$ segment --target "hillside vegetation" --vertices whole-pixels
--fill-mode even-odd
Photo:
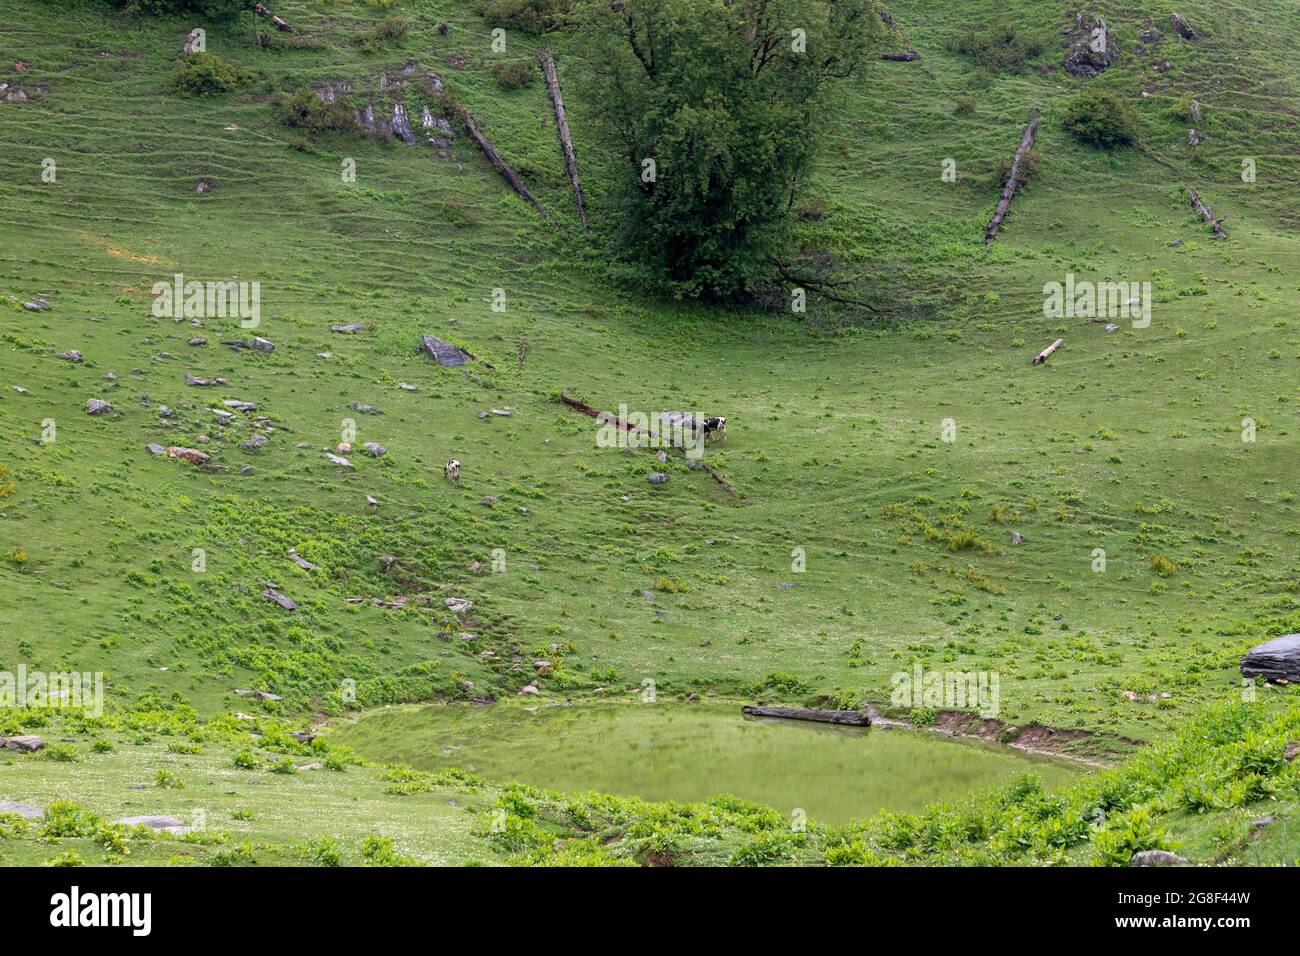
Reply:
[[[1022,858],[1113,863],[1092,837],[1093,812],[1154,814],[1127,827],[1167,830],[1199,859],[1246,860],[1241,828],[1263,800],[1283,819],[1297,801],[1294,764],[1268,756],[1298,734],[1295,690],[1268,686],[1241,707],[1238,661],[1251,645],[1300,628],[1296,487],[1300,264],[1300,21],[1290,0],[1096,2],[1119,54],[1087,80],[1062,69],[1077,6],[1052,0],[896,0],[888,9],[919,60],[867,62],[837,87],[794,213],[789,262],[832,283],[795,313],[784,295],[712,305],[653,297],[644,265],[619,252],[623,159],[600,146],[583,47],[571,31],[524,31],[457,0],[271,4],[295,31],[282,35],[263,18],[129,15],[106,3],[0,0],[0,80],[25,96],[0,100],[0,669],[105,671],[111,710],[101,723],[48,724],[82,760],[6,756],[0,798],[41,803],[70,795],[93,814],[112,820],[128,787],[169,768],[187,788],[159,788],[148,808],[252,809],[255,824],[220,823],[261,862],[322,862],[309,807],[337,803],[345,862],[360,862],[366,836],[387,836],[412,861],[612,862],[658,853],[675,862],[1005,862]],[[346,771],[273,775],[253,794],[223,797],[235,752],[307,758],[277,733],[391,703],[509,697],[534,683],[543,701],[634,696],[652,679],[661,699],[862,700],[887,709],[893,673],[922,668],[1000,673],[1002,722],[1088,730],[1072,748],[1097,755],[1133,740],[1152,744],[1129,765],[1048,799],[1031,786],[910,821],[877,820],[837,836],[816,828],[794,847],[765,809],[725,801],[690,810],[596,796],[564,797],[340,762]],[[558,401],[561,392],[597,408],[725,414],[729,433],[704,458],[733,491],[681,458],[596,447],[596,423]],[[1044,317],[1044,284],[1079,279],[1153,283],[1150,327]],[[261,323],[153,315],[153,286],[185,279],[260,283]],[[1110,91],[1138,114],[1139,142],[1104,150],[1082,143],[1061,120],[1087,90]],[[536,57],[543,44],[555,54],[592,225],[583,236]],[[994,244],[982,238],[1032,108],[1041,109],[1035,164]],[[514,195],[447,107],[466,110],[560,228]],[[498,800],[547,832],[503,842],[473,833]],[[366,103],[387,118],[401,101],[418,141],[362,135],[351,118]],[[1009,850],[1005,807],[1033,804],[1069,834],[1036,833]],[[217,66],[177,79],[186,35],[201,22]],[[1250,834],[1259,861],[1294,861],[1297,841],[1278,826]],[[477,357],[460,370],[416,353],[423,333],[449,340]],[[0,860],[41,863],[56,852],[16,826]],[[193,839],[185,850],[149,842],[132,863],[234,852]],[[430,146],[417,120],[423,107],[454,122],[450,146]],[[1003,22],[1026,39],[991,56],[981,36]],[[148,443],[202,449],[207,467],[149,453]],[[43,716],[5,712],[0,733],[40,732]],[[1188,186],[1225,222],[1224,242],[1191,209]],[[1202,110],[1200,146],[1187,145],[1191,100]],[[1174,9],[1197,29],[1191,42],[1169,26]],[[1065,344],[1041,367],[1029,361],[1057,337]],[[227,399],[258,406],[219,423]],[[291,612],[261,596],[270,586],[297,604]],[[604,849],[606,827],[639,838]],[[228,348],[257,334],[275,351]],[[325,458],[347,439],[351,469]],[[458,486],[441,476],[451,458],[463,465]]]

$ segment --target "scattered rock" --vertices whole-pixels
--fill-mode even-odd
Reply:
[[[377,499],[370,495],[366,495],[365,499],[368,504],[376,507],[379,503]]]
[[[324,455],[330,462],[339,466],[351,469],[355,466],[346,458],[328,452]]]
[[[481,502],[482,505],[490,508],[499,503],[499,498],[490,495],[484,497]]]
[[[240,443],[240,447],[246,451],[255,452],[260,450],[268,445],[268,440],[266,436],[260,433],[254,433],[247,439]]]
[[[454,613],[459,614],[468,613],[474,606],[473,602],[466,599],[452,597],[444,598],[445,606]]]
[[[648,602],[654,602],[656,599],[656,595],[651,591],[645,590],[647,591],[642,591],[642,597]]]
[[[1108,68],[1119,56],[1118,47],[1104,21],[1096,17],[1091,25],[1087,25],[1082,13],[1075,17],[1076,29],[1071,35],[1074,44],[1065,58],[1063,66],[1066,72],[1072,76],[1086,78],[1095,77]]]
[[[450,343],[427,334],[422,334],[418,351],[422,352],[445,367],[458,367],[464,365],[471,357],[467,352]]]
[[[481,562],[475,561],[468,565],[468,570],[472,573],[476,574],[480,572],[482,567]]]
[[[535,696],[540,695],[540,691],[534,683],[530,683],[521,688],[517,695],[524,695]]]
[[[290,548],[287,553],[288,557],[301,568],[310,571],[315,570],[317,566],[312,563],[307,561],[298,555],[295,548]]]
[[[1296,739],[1288,742],[1284,750],[1283,757],[1288,761],[1294,760],[1300,753],[1300,739]]]
[[[1240,672],[1245,677],[1261,677],[1273,681],[1300,681],[1300,633],[1279,637],[1251,649],[1241,661]]]
[[[29,311],[44,311],[50,309],[50,303],[45,298],[37,298],[24,303],[23,308]]]
[[[98,415],[113,412],[113,407],[109,402],[97,399],[89,399],[87,402],[87,413],[91,415]]]
[[[209,192],[212,188],[211,184],[203,180],[199,180],[196,185],[195,193],[202,194]]]
[[[16,814],[26,820],[39,820],[43,818],[43,812],[38,808],[34,806],[22,803],[12,802],[0,802],[0,814]]]
[[[267,600],[272,602],[289,611],[298,609],[296,603],[273,588],[268,588],[262,592],[261,596]]]
[[[350,334],[364,330],[365,325],[361,323],[351,323],[344,325],[337,325],[331,326],[331,331],[338,333]]]
[[[668,482],[669,476],[664,473],[653,473],[647,477],[648,482],[653,485],[658,485]]]
[[[155,456],[166,456],[167,452],[165,447],[155,443],[150,443],[145,446],[149,453]]]
[[[546,660],[535,660],[533,664],[535,671],[540,675],[550,674],[552,670],[552,665],[550,661]]]
[[[207,342],[206,338],[200,337],[195,337],[189,340],[188,344],[195,347],[202,346],[206,346]]]
[[[491,414],[495,416],[502,417],[510,417],[513,413],[509,410],[495,409],[495,408],[491,410]]]
[[[34,735],[17,735],[6,739],[0,738],[4,740],[3,747],[9,749],[24,752],[32,752],[44,749],[45,745],[41,737]]]
[[[1018,532],[1012,531],[1010,533],[1011,545],[1016,546],[1022,545],[1026,539]]]
[[[1188,860],[1171,852],[1163,850],[1145,850],[1133,854],[1129,865],[1133,867],[1154,866],[1172,866],[1189,865]]]
[[[384,413],[378,408],[362,402],[356,401],[351,401],[347,405],[354,410],[366,414],[382,415]]]
[[[180,819],[171,816],[153,815],[146,815],[123,818],[113,821],[116,824],[130,827],[143,826],[158,832],[163,832],[178,835],[182,835],[190,832],[191,828],[186,826]]]
[[[197,465],[204,465],[208,463],[211,458],[205,453],[194,449],[176,446],[167,447],[166,453],[169,458],[182,460]]]
[[[184,377],[184,381],[186,385],[200,387],[210,387],[220,385],[228,385],[229,383],[226,379],[218,377],[211,379],[206,379],[186,373]]]
[[[258,407],[255,403],[231,399],[222,401],[223,407],[230,408],[243,412],[249,412],[256,411]]]
[[[1125,700],[1131,702],[1135,702],[1139,700],[1138,695],[1134,692],[1126,690],[1122,695]]]
[[[1268,816],[1252,821],[1252,827],[1258,829],[1263,829],[1279,821],[1279,818],[1275,816]]]
[[[254,350],[268,354],[274,351],[275,345],[267,339],[260,337],[255,337],[248,342],[248,347]]]
[[[58,354],[57,357],[66,360],[75,364],[79,364],[83,362],[83,357],[81,352],[77,350],[70,350]]]
[[[384,456],[387,452],[386,447],[374,442],[364,442],[363,449],[374,457],[378,458]]]
[[[392,129],[394,134],[405,143],[413,146],[417,141],[416,137],[405,108],[402,103],[394,103],[392,113]]]

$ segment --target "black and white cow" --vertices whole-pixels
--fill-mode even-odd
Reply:
[[[455,459],[449,460],[444,468],[444,477],[454,484],[458,484],[461,466],[459,461]]]
[[[705,440],[714,439],[722,439],[725,443],[726,433],[726,426],[727,418],[719,416],[704,419],[703,424],[704,434]]]

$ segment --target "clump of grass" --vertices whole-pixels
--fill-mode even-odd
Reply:
[[[1158,554],[1153,554],[1148,557],[1148,562],[1153,571],[1162,577],[1169,577],[1176,573],[1178,569],[1177,564],[1169,560]]]
[[[1042,39],[1024,35],[1015,25],[1000,23],[982,30],[970,29],[948,44],[949,49],[964,54],[991,73],[1005,72],[1023,73],[1028,61],[1042,54],[1046,46]]]
[[[309,89],[302,89],[295,92],[277,94],[273,100],[280,113],[281,120],[288,126],[313,132],[356,133],[361,130],[350,102],[342,98],[326,104]]]
[[[521,60],[500,64],[494,68],[497,82],[501,89],[509,91],[529,86],[534,82],[535,72],[530,61]]]
[[[373,54],[401,44],[405,38],[410,25],[406,21],[396,17],[387,17],[369,26],[359,29],[354,37],[355,45],[364,52]]]

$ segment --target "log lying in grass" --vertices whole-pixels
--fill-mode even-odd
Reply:
[[[293,28],[285,21],[279,17],[272,14],[264,4],[258,3],[253,6],[254,13],[260,16],[268,18],[276,28],[282,32],[293,32]]]
[[[1222,219],[1216,219],[1203,203],[1195,190],[1189,187],[1187,190],[1189,198],[1193,207],[1205,222],[1210,223],[1217,238],[1224,240],[1228,238],[1226,231],[1222,225]]]
[[[880,59],[890,61],[910,62],[920,59],[920,54],[914,50],[888,11],[881,8],[879,12],[880,18],[896,36],[904,48],[904,52],[893,52],[880,54]]]
[[[742,713],[748,716],[770,717],[854,726],[870,726],[871,722],[867,713],[860,711],[832,710],[768,707],[742,706]]]
[[[1175,30],[1179,36],[1186,40],[1193,41],[1197,39],[1197,35],[1195,31],[1188,22],[1175,12],[1171,14],[1171,21]]]
[[[1009,173],[996,212],[986,228],[985,245],[990,245],[994,240],[1000,227],[1006,216],[1012,199],[1018,187],[1020,165],[1025,155],[1033,145],[1039,120],[1039,109],[1035,107],[1031,120],[1024,132],[1013,159]]]
[[[551,96],[556,117],[557,130],[564,154],[566,169],[575,194],[576,203],[583,229],[585,235],[588,231],[588,223],[586,209],[577,171],[576,158],[567,122],[566,115],[553,59],[548,48],[543,47],[539,54],[539,58],[547,85]]]
[[[1037,355],[1033,360],[1032,364],[1037,365],[1045,363],[1050,356],[1063,344],[1063,339],[1059,338]]]
[[[470,136],[497,170],[515,191],[541,214],[543,218],[559,231],[560,227],[547,211],[526,187],[515,172],[480,131],[469,112],[461,106],[456,111]]]

